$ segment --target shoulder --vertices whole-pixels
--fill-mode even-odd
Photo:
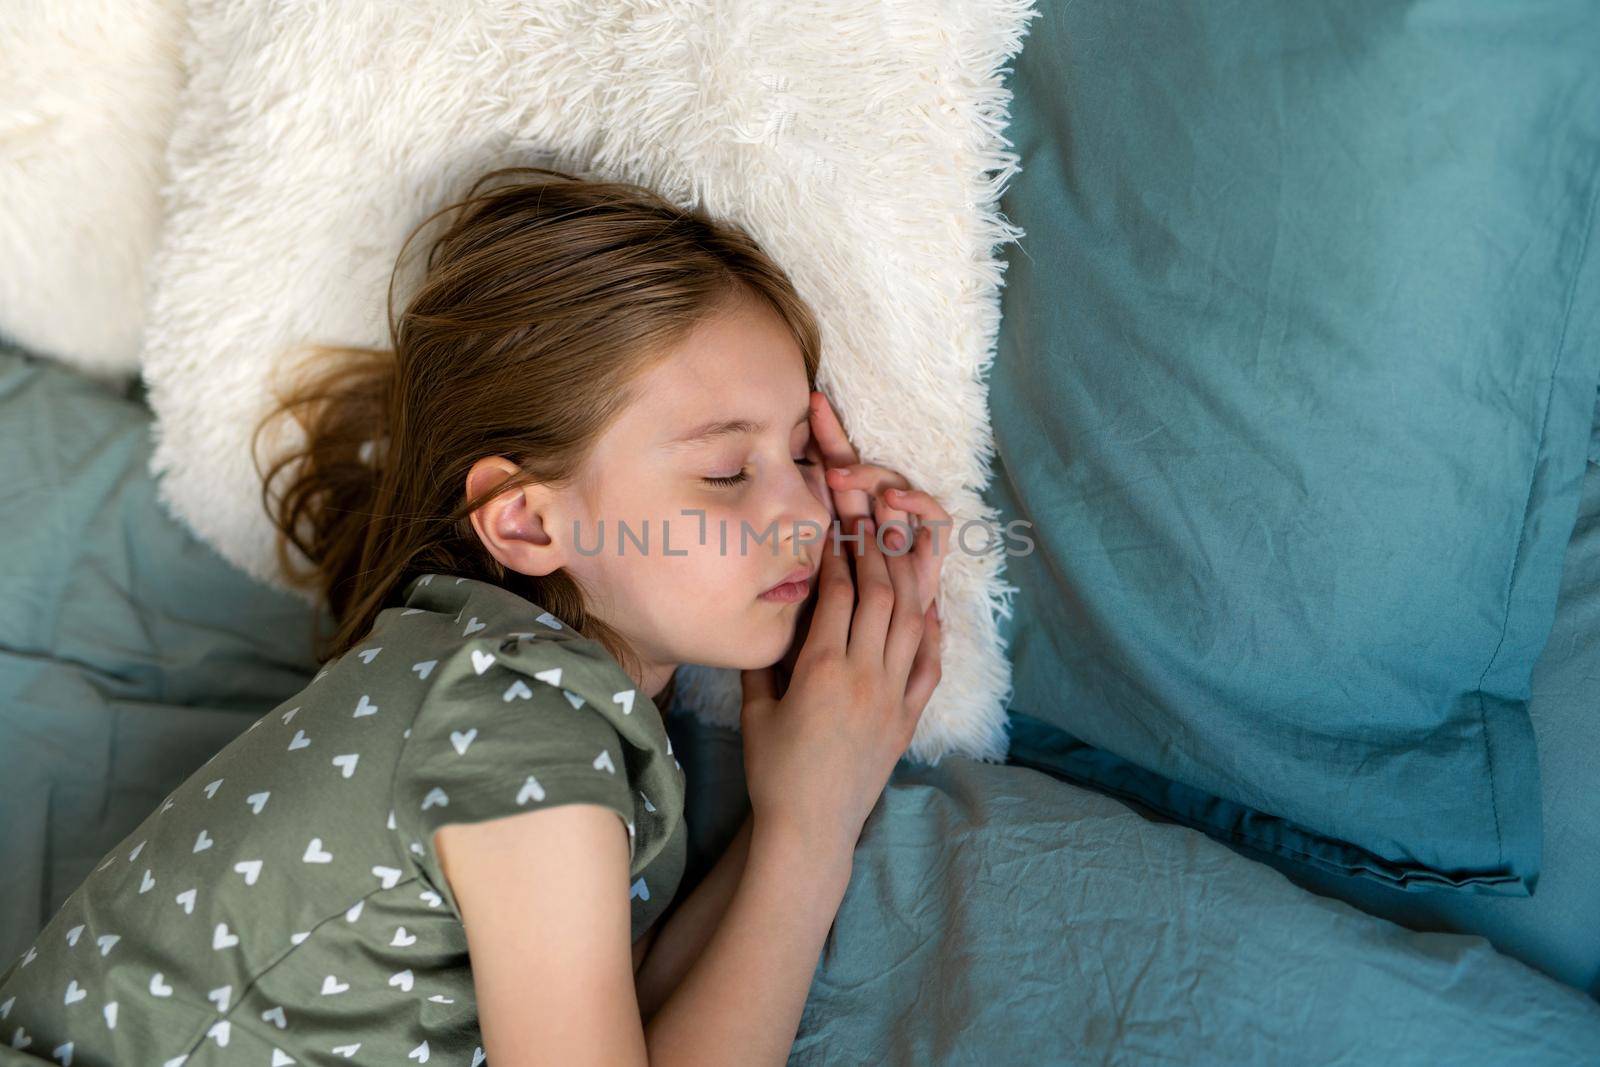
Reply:
[[[614,716],[625,715],[604,665],[576,643],[490,634],[464,639],[437,662],[434,678],[418,706],[397,770],[397,789],[427,782],[452,782],[458,794],[515,785],[517,805],[545,800],[548,786],[558,779],[624,802],[628,785],[627,739],[614,723]],[[437,786],[430,790],[434,804],[449,804],[446,789]],[[431,806],[425,794],[419,803]]]
[[[419,614],[386,618],[384,626],[421,623],[433,644],[433,666],[395,772],[392,801],[397,817],[419,842],[446,822],[469,822],[581,800],[613,808],[628,828],[635,869],[650,861],[682,817],[684,782],[660,713],[599,641],[584,637],[538,605],[485,582],[436,578],[443,591],[430,594],[414,581],[407,598]]]
[[[418,716],[446,717],[489,706],[536,708],[554,707],[552,696],[564,700],[571,710],[584,710],[603,718],[629,744],[649,748],[670,746],[660,711],[599,641],[586,637],[537,603],[492,583],[445,575],[421,575],[407,585],[402,606],[382,612],[378,626],[431,656],[429,685]]]
[[[628,832],[630,861],[634,852],[635,786],[628,746],[609,719],[557,680],[551,671],[567,672],[571,654],[553,648],[533,659],[503,656],[489,639],[471,640],[439,662],[437,678],[420,703],[396,765],[391,788],[391,808],[401,833],[419,846],[412,850],[428,879],[455,908],[438,856],[435,832],[449,825],[483,823],[526,812],[572,804],[592,804],[612,811]]]

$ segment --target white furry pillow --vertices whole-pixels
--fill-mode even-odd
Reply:
[[[179,51],[185,26],[183,0],[8,0],[0,6],[0,333],[35,354],[48,355],[106,383],[122,384],[138,373],[147,270],[161,224],[159,184],[182,76]]]
[[[265,385],[275,359],[300,341],[386,344],[385,288],[404,233],[490,167],[528,162],[650,185],[669,197],[739,221],[781,262],[817,312],[825,340],[821,379],[865,460],[892,467],[943,502],[957,523],[998,520],[980,497],[993,450],[982,374],[992,355],[999,311],[997,244],[1021,236],[994,208],[1017,157],[999,147],[1008,99],[999,65],[1019,49],[1030,5],[1015,0],[762,3],[658,2],[647,0],[434,0],[401,4],[195,0],[185,59],[189,72],[167,158],[166,227],[154,262],[143,358],[158,438],[152,465],[168,507],[249,574],[276,584],[272,529],[260,502],[248,437],[269,402]],[[944,676],[907,754],[931,762],[950,752],[1003,760],[1009,673],[996,622],[1010,608],[999,555],[952,552],[944,565]],[[686,670],[681,689],[702,719],[737,728],[741,695],[736,671]]]

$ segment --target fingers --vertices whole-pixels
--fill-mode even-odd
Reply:
[[[811,398],[811,415],[810,422],[812,441],[822,458],[824,468],[848,466],[857,462],[859,457],[825,395],[820,391],[813,391]],[[854,489],[842,491],[836,490],[830,484],[829,491],[832,501],[831,509],[845,530],[853,530],[856,518],[869,514],[869,497],[866,492]]]
[[[912,723],[913,733],[917,721],[936,688],[941,676],[942,651],[941,647],[942,627],[936,611],[931,606],[924,616],[922,639],[911,667],[905,692],[905,706],[915,717]]]
[[[822,560],[818,573],[818,589],[805,648],[841,650],[848,648],[851,622],[856,600],[856,590],[843,544],[838,536],[841,527],[836,524],[822,541]]]
[[[747,709],[755,705],[763,706],[776,699],[775,679],[772,667],[741,670],[742,708]]]
[[[827,466],[845,466],[856,463],[859,457],[825,394],[818,390],[813,390],[811,398],[811,423],[812,433]]]
[[[880,498],[887,488],[910,489],[909,484],[902,475],[887,468],[874,464],[859,462],[840,464],[828,463],[827,478],[829,485],[838,489],[860,489]]]
[[[898,518],[902,516],[888,514],[883,506],[882,491],[889,486],[907,486],[905,480],[897,473],[877,465],[853,462],[848,464],[830,464],[825,471],[825,479],[837,502],[842,516],[852,518],[858,514],[871,514],[881,530],[890,518]]]
[[[874,520],[883,531],[883,542],[885,553],[891,558],[898,556],[909,556],[915,549],[914,541],[917,529],[907,514],[882,502],[881,498],[874,497],[873,502]],[[925,603],[919,606],[919,611],[926,607]]]
[[[829,472],[831,485],[874,485],[874,517],[883,532],[883,542],[887,553],[910,553],[914,559],[920,584],[920,606],[925,609],[939,593],[939,573],[949,552],[954,533],[949,512],[930,494],[903,488],[905,480],[891,470],[869,464],[855,464],[840,475]],[[898,534],[911,538],[910,542],[898,541]]]
[[[903,486],[889,486],[884,491],[885,501],[891,506],[916,515],[924,522],[937,521],[951,521],[951,517],[944,507],[930,494]]]
[[[899,692],[903,692],[914,657],[922,638],[926,608],[919,589],[914,560],[906,553],[885,553],[895,599],[884,647],[884,666]]]
[[[853,592],[861,602],[868,599],[866,574],[887,585],[895,601],[868,613],[858,609],[849,634],[850,648],[855,648],[855,633],[868,618],[876,641],[876,623],[882,619],[885,644],[901,594],[895,587],[891,567],[884,563],[884,558],[906,557],[916,578],[915,605],[925,610],[937,603],[942,565],[953,538],[951,515],[931,494],[913,489],[901,474],[876,464],[861,462],[826,394],[814,389],[811,398],[811,427],[814,444],[824,460],[825,474],[839,528],[854,530],[859,519],[870,517],[884,538],[883,547],[859,545]],[[911,538],[911,544],[896,541],[895,529]],[[874,564],[884,564],[881,576]],[[873,597],[886,600],[885,594],[877,593]]]
[[[905,478],[898,473],[874,464],[857,463],[842,467],[831,467],[825,471],[825,481],[836,494],[860,490],[870,494],[875,504],[875,518],[881,528],[890,519],[905,520],[907,516],[915,516],[918,522],[906,525],[925,525],[934,522],[943,533],[939,539],[940,546],[948,546],[950,539],[949,528],[952,524],[951,516],[935,497],[925,492],[911,489]]]
[[[883,493],[885,505],[880,523],[903,522],[901,514],[909,514],[914,520],[914,543],[910,548],[920,581],[923,609],[933,602],[940,588],[939,577],[944,559],[948,556],[953,538],[953,523],[947,510],[929,493],[889,486]],[[886,536],[892,550],[899,551],[892,543]]]
[[[870,662],[881,665],[886,635],[897,596],[883,554],[877,544],[877,529],[870,519],[864,518],[857,521],[855,532],[860,534],[859,544],[853,548],[857,552],[856,567],[857,605],[850,632],[849,653],[852,657],[871,657]]]
[[[940,577],[944,551],[936,551],[934,545],[936,531],[925,526],[915,529],[914,544],[909,556],[918,579],[918,587],[921,598],[919,607],[925,610],[936,602],[940,587]]]

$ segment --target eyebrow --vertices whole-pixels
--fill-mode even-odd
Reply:
[[[767,429],[769,423],[743,418],[723,420],[717,420],[700,425],[666,442],[664,447],[670,450],[679,450],[694,447],[726,436],[757,434]],[[810,416],[809,407],[799,417],[792,426],[798,426],[808,421]]]

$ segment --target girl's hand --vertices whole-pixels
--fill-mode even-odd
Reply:
[[[874,465],[860,464],[858,454],[824,393],[815,389],[811,394],[810,423],[813,449],[820,455],[828,486],[827,503],[831,517],[842,530],[854,530],[857,519],[870,516],[882,533],[890,554],[906,555],[902,528],[886,525],[892,521],[912,526],[917,542],[909,553],[915,564],[922,610],[932,605],[936,614],[940,572],[953,534],[951,517],[931,495],[910,490],[907,481],[896,473]],[[815,591],[798,611],[794,641],[776,666],[776,693],[781,696],[786,690],[808,630],[816,595]],[[937,524],[919,527],[920,523]]]
[[[850,548],[857,555],[854,579],[841,541],[830,535],[823,548],[816,606],[787,691],[778,698],[773,667],[742,672],[741,728],[745,774],[755,823],[781,828],[822,849],[852,849],[892,770],[908,746],[925,707],[940,678],[939,620],[931,608],[919,611],[921,596],[912,560],[907,555],[885,555],[878,547],[874,525],[863,517],[853,532],[861,536]]]
[[[923,595],[922,609],[936,603],[940,573],[953,535],[953,523],[947,511],[931,495],[912,489],[904,477],[886,468],[861,462],[824,393],[813,391],[811,411],[811,432],[825,463],[827,481],[841,528],[852,529],[855,519],[869,515],[879,529],[884,531],[884,544],[891,554],[905,554],[902,523],[911,527],[915,542],[910,551]]]

